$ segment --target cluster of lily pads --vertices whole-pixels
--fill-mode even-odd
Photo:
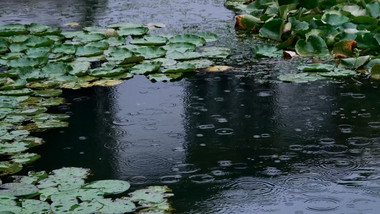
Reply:
[[[130,187],[129,182],[118,180],[102,180],[85,183],[85,179],[90,175],[89,169],[70,167],[53,170],[49,175],[45,171],[37,172],[29,172],[27,176],[13,176],[14,182],[2,184],[0,179],[0,213],[15,213],[19,214],[23,213],[27,214],[56,213],[124,213],[168,213],[172,209],[168,201],[168,197],[172,196],[170,189],[165,186],[152,186],[131,192],[127,196],[115,199],[112,196],[125,193]]]
[[[38,159],[39,155],[35,153],[25,153],[29,148],[42,144],[43,139],[30,136],[30,132],[43,131],[54,128],[68,127],[68,115],[46,113],[49,107],[64,104],[65,100],[59,97],[62,93],[62,89],[76,89],[94,86],[110,86],[122,83],[124,79],[128,79],[136,75],[145,75],[153,81],[167,81],[180,78],[186,73],[193,72],[197,69],[206,68],[215,63],[209,59],[226,58],[230,53],[229,48],[219,47],[202,47],[208,42],[217,41],[217,35],[210,33],[200,33],[192,35],[164,36],[157,36],[147,35],[150,29],[139,24],[126,23],[112,25],[107,28],[93,27],[86,27],[82,31],[64,32],[59,28],[34,23],[29,25],[11,24],[0,26],[0,176],[17,173],[22,169],[24,164],[29,164]]]
[[[255,45],[254,51],[258,57],[279,57],[283,55],[287,57],[299,56],[317,58],[326,60],[337,59],[332,63],[323,63],[300,68],[299,70],[307,73],[293,73],[280,76],[280,80],[289,81],[309,81],[323,78],[329,76],[347,76],[354,75],[356,71],[370,75],[375,79],[380,79],[380,59],[379,55],[380,47],[380,2],[376,0],[353,0],[348,2],[344,0],[248,0],[227,0],[225,4],[227,8],[233,9],[242,13],[236,17],[236,27],[247,30],[262,38],[278,41],[278,46],[266,45]],[[309,72],[319,72],[312,74]]]

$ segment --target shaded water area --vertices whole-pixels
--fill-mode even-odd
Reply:
[[[232,47],[233,56],[226,63],[233,63],[237,68],[227,73],[199,73],[192,77],[177,82],[161,83],[152,83],[143,76],[137,76],[121,85],[107,88],[96,87],[77,91],[64,91],[64,96],[70,104],[55,108],[50,111],[72,114],[69,127],[40,134],[48,143],[32,150],[42,155],[41,159],[26,170],[50,170],[66,166],[89,167],[94,173],[93,179],[120,179],[129,181],[134,189],[152,185],[166,185],[173,189],[175,196],[171,200],[178,213],[315,213],[376,214],[380,207],[380,120],[378,84],[359,79],[363,84],[349,79],[342,81],[325,81],[297,84],[263,81],[267,76],[295,69],[297,62],[290,61],[278,63],[257,63],[249,61],[251,46],[255,41],[235,33],[232,27],[234,14],[223,7],[223,0],[209,1],[205,0],[185,1],[127,1],[116,0],[84,1],[64,1],[42,0],[33,2],[17,0],[10,2],[0,1],[0,25],[12,22],[27,23],[34,22],[63,27],[64,23],[79,22],[82,26],[105,25],[126,21],[146,24],[152,22],[165,23],[167,27],[155,32],[170,34],[187,32],[210,31],[216,33],[221,37],[217,44]]]

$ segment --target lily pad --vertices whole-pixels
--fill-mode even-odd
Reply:
[[[354,69],[355,70],[361,67],[367,63],[369,61],[370,57],[368,56],[359,56],[361,57],[354,58],[350,58],[342,59],[341,61],[341,65],[346,68],[350,69]]]
[[[190,60],[185,62],[188,64],[194,65],[196,69],[200,69],[210,67],[213,63],[214,65],[214,62],[210,60],[206,59],[201,59],[197,60]]]
[[[38,160],[41,156],[35,153],[22,153],[18,154],[11,156],[11,160],[16,163],[23,164],[29,164]]]
[[[199,33],[193,34],[200,37],[204,39],[205,39],[206,42],[213,42],[218,40],[218,36],[216,34],[208,32],[203,32]]]
[[[256,56],[261,57],[278,57],[282,56],[282,51],[278,50],[276,47],[268,45],[256,45],[253,50],[256,55]]]
[[[134,54],[138,55],[136,56],[141,56],[145,58],[146,59],[152,59],[159,58],[165,56],[166,52],[166,50],[160,47],[152,47],[148,46],[146,47],[141,47],[135,48],[132,50]]]
[[[260,36],[262,37],[280,41],[282,33],[284,20],[282,19],[274,19],[264,24],[262,28],[260,28],[259,33]]]
[[[191,72],[195,71],[195,66],[191,64],[183,63],[178,63],[178,64],[171,66],[168,67],[161,70],[162,73],[184,73]]]
[[[14,174],[22,170],[22,168],[23,168],[21,164],[11,162],[7,161],[0,161],[0,176],[1,176],[7,175]],[[2,191],[0,191],[0,195],[3,195]],[[3,185],[0,185],[0,189],[2,186]]]
[[[328,72],[333,71],[335,67],[334,65],[325,64],[321,64],[317,63],[319,64],[312,64],[300,66],[299,65],[298,69],[304,72]]]
[[[71,69],[68,70],[69,74],[77,76],[83,76],[87,74],[90,68],[90,62],[82,61],[84,62],[77,61],[73,61],[75,62],[70,63]]]
[[[93,47],[78,47],[76,54],[78,56],[83,57],[98,56],[103,54],[103,50],[99,48]]]
[[[145,36],[141,39],[135,39],[131,41],[131,44],[138,45],[148,45],[146,46],[153,45],[165,45],[168,39],[162,36]]]
[[[298,54],[304,57],[325,57],[329,55],[329,51],[326,44],[324,40],[318,36],[312,35],[310,35],[306,42],[304,39],[298,40],[298,41],[295,47],[296,50]]]
[[[49,203],[42,201],[31,199],[26,199],[22,201],[22,209],[21,213],[29,214],[32,213],[47,213],[51,212],[51,211]]]
[[[108,199],[99,199],[96,201],[100,203],[104,206],[97,212],[104,213],[125,213],[134,212],[136,209],[136,207],[134,203],[127,199],[118,199],[114,200]]]
[[[117,32],[119,36],[142,36],[148,33],[149,29],[145,27],[138,27],[134,28],[120,28]]]
[[[191,43],[172,43],[162,47],[166,50],[167,50],[168,53],[173,52],[180,52],[182,53],[187,52],[191,52],[195,51],[196,47],[197,46]]]
[[[88,184],[83,187],[83,188],[88,189],[98,189],[103,191],[105,195],[115,194],[119,194],[124,192],[128,190],[130,188],[130,184],[128,182],[119,180],[99,180],[101,181],[96,181]]]
[[[26,196],[31,195],[38,192],[38,188],[35,186],[30,184],[16,183],[6,183],[1,185],[0,186],[0,195],[15,196]]]
[[[175,36],[170,38],[169,41],[171,43],[190,43],[196,45],[197,47],[202,46],[206,44],[206,40],[203,38],[196,35],[178,35],[180,36]]]
[[[177,60],[179,61],[190,60],[201,58],[203,55],[199,53],[195,52],[186,52],[182,53],[180,52],[175,51],[168,53],[166,56],[167,58]]]
[[[280,80],[286,82],[303,83],[315,81],[320,80],[325,78],[314,74],[302,73],[298,73],[296,74],[287,74],[281,75],[277,78]]]
[[[203,48],[201,53],[202,55],[202,56],[210,58],[217,58],[222,59],[226,58],[231,55],[231,50],[229,48],[221,47],[205,47],[207,48]]]
[[[134,74],[144,74],[151,73],[156,71],[160,68],[162,63],[160,62],[153,62],[149,63],[145,63],[133,66],[130,70],[131,73]]]

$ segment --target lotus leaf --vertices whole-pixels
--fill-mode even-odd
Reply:
[[[133,39],[135,40],[131,41],[131,44],[138,45],[148,45],[146,46],[153,45],[165,45],[168,39],[162,36],[145,36],[141,39]]]
[[[17,173],[17,172],[21,171],[23,167],[22,166],[21,164],[11,162],[7,161],[0,161],[0,176],[8,175]],[[4,192],[0,191],[0,195],[3,195],[3,193]],[[0,190],[2,186],[3,185],[0,185]],[[0,207],[1,209],[1,205]]]
[[[152,59],[159,58],[165,56],[166,52],[166,50],[160,47],[154,47],[148,46],[146,47],[141,47],[135,48],[133,49],[133,53],[137,55],[137,56],[141,56],[145,58],[146,59]]]
[[[22,201],[22,209],[21,213],[29,214],[32,213],[49,213],[51,212],[50,205],[46,202],[41,201],[32,199],[26,199]]]
[[[24,89],[14,90],[4,91],[0,91],[0,95],[15,96],[19,96],[28,95],[32,94],[32,90],[25,88]]]
[[[162,47],[166,50],[167,50],[168,53],[173,52],[180,52],[182,53],[187,52],[191,52],[195,51],[196,47],[197,46],[191,43],[172,43]]]
[[[319,73],[320,76],[327,77],[343,77],[352,76],[356,74],[356,72],[351,70],[347,70],[343,69],[335,68],[334,71]]]
[[[194,65],[196,69],[200,69],[210,67],[213,63],[214,62],[206,59],[201,59],[199,60],[190,60],[185,62],[188,64]]]
[[[130,23],[129,22],[125,23],[122,23],[114,24],[107,27],[114,28],[133,28],[144,27],[140,24],[134,23]]]
[[[105,36],[102,34],[89,34],[83,33],[85,34],[80,34],[74,37],[73,40],[73,41],[83,43],[87,44],[85,43],[95,42],[105,39]]]
[[[312,64],[301,66],[298,67],[298,69],[304,72],[328,72],[333,71],[335,67],[334,65],[325,64],[321,64],[317,63],[319,64]]]
[[[343,58],[350,57],[354,55],[354,51],[356,47],[357,43],[356,41],[352,40],[343,40],[334,44],[334,47],[332,53],[336,55],[335,56],[339,58]]]
[[[29,47],[39,47],[50,46],[55,43],[54,42],[54,41],[44,37],[31,37],[25,41],[25,44]]]
[[[0,143],[0,149],[1,147],[0,154],[12,154],[22,152],[28,149],[29,145],[25,143],[21,142],[14,142],[10,143]],[[3,140],[2,136],[1,139]]]
[[[259,35],[262,37],[280,41],[282,33],[284,20],[282,19],[273,19],[273,20],[266,22],[259,31]]]
[[[183,63],[178,63],[178,64],[171,66],[170,66],[166,68],[161,70],[162,73],[180,73],[191,72],[195,71],[195,66],[191,64]]]
[[[133,56],[133,53],[127,49],[125,48],[118,48],[116,47],[109,50],[105,51],[105,55],[109,56],[108,60],[121,60],[119,61],[126,59],[124,58],[129,58]]]
[[[229,48],[221,47],[207,47],[202,49],[202,54],[204,57],[213,58],[222,58],[220,59],[226,58],[231,54],[231,50]]]
[[[162,63],[161,66],[166,67],[174,65],[178,62],[172,59],[166,58],[159,58],[157,59],[143,61],[143,63],[148,62],[146,63],[154,62],[158,62]]]
[[[326,22],[328,24],[334,26],[339,26],[349,21],[350,19],[348,17],[335,14],[325,14],[322,18],[322,20]]]
[[[77,76],[83,76],[87,74],[90,68],[90,62],[85,62],[87,61],[82,62],[78,61],[73,61],[75,62],[70,63],[71,69],[68,70],[69,74]]]
[[[170,196],[171,195],[166,192],[170,190],[169,189],[164,187],[158,187],[152,186],[145,189],[136,190],[128,195],[132,196],[130,198],[131,200],[143,205],[146,204],[158,204],[162,203],[166,201],[166,197]]]
[[[149,74],[148,77],[149,80],[159,82],[166,82],[180,78],[182,75],[182,73],[168,74],[163,74],[157,73],[155,74]]]
[[[200,37],[204,39],[205,39],[206,42],[213,42],[218,40],[218,36],[216,34],[208,32],[203,32],[199,33],[193,34]]]
[[[131,73],[134,74],[146,74],[151,73],[156,71],[160,68],[162,63],[160,62],[153,62],[149,63],[145,63],[133,66],[130,70]]]
[[[125,45],[126,43],[126,39],[122,37],[111,37],[105,40],[102,40],[106,42],[111,46],[118,46]]]
[[[134,28],[120,28],[117,32],[119,36],[142,36],[148,33],[149,29],[145,27],[138,27]]]
[[[197,47],[202,46],[206,44],[206,40],[204,38],[194,35],[178,35],[180,36],[175,36],[170,38],[169,41],[171,43],[190,43],[196,45]]]
[[[103,50],[99,48],[93,47],[80,47],[82,46],[78,47],[76,54],[77,56],[84,57],[98,56],[103,54]]]
[[[118,68],[114,68],[100,67],[101,68],[97,68],[90,71],[90,75],[92,76],[99,77],[107,77],[119,75],[124,73],[127,71],[123,68],[119,67]]]
[[[76,45],[68,44],[61,44],[63,45],[58,45],[53,48],[52,51],[54,53],[60,53],[69,55],[74,54],[75,54],[77,47]]]
[[[37,59],[27,58],[19,58],[21,59],[12,60],[8,62],[8,66],[13,68],[26,67],[36,67],[41,64],[41,60]]]
[[[88,189],[98,189],[104,192],[105,195],[116,194],[122,193],[126,191],[130,188],[130,184],[128,182],[119,180],[99,180],[101,181],[96,181],[88,184],[83,187],[83,188]]]
[[[308,31],[307,30],[309,29],[309,25],[308,23],[304,21],[300,21],[294,18],[295,17],[291,17],[290,16],[289,21],[291,24],[291,29],[296,32]]]
[[[50,196],[51,201],[55,202],[56,201],[66,200],[71,199],[80,199],[81,201],[85,201],[89,202],[94,201],[94,200],[103,198],[104,193],[101,190],[97,189],[70,189],[72,190],[62,191],[56,192]]]
[[[54,187],[48,187],[50,188],[45,188],[40,190],[39,192],[40,196],[40,200],[43,201],[45,201],[49,199],[50,201],[51,195],[52,195],[58,192],[58,188]]]
[[[6,36],[4,37],[10,36],[23,34],[27,34],[28,32],[25,26],[20,24],[7,24],[9,25],[0,26],[0,37]]]
[[[357,43],[358,48],[364,49],[379,50],[380,48],[380,47],[379,43],[374,34],[369,33],[363,33],[365,34],[361,34],[357,35],[356,39],[355,40]]]
[[[38,188],[35,186],[30,184],[16,183],[5,183],[7,184],[2,184],[0,187],[0,195],[13,196],[26,196],[31,195],[38,192]]]
[[[92,83],[91,82],[91,86],[102,86],[106,87],[118,85],[123,83],[123,81],[122,80],[118,80],[119,78],[122,79],[126,79],[131,78],[130,74],[126,74],[126,76],[123,76],[119,75],[113,78],[118,78],[116,79],[104,79],[96,81]]]
[[[104,213],[125,213],[134,212],[136,209],[136,207],[134,203],[127,199],[118,199],[114,200],[108,199],[99,199],[96,201],[100,203],[104,206],[97,212]]]
[[[109,44],[108,43],[103,41],[98,41],[100,42],[94,42],[86,44],[84,47],[93,47],[98,48],[104,50],[108,49],[109,48]]]
[[[291,74],[287,74],[281,75],[277,78],[280,80],[286,82],[304,83],[323,79],[325,78],[314,74],[305,73],[301,73],[293,74],[289,73]]]
[[[253,50],[256,55],[256,56],[261,57],[278,57],[282,56],[282,51],[278,50],[276,47],[268,45],[256,45]]]
[[[84,31],[91,34],[102,34],[104,33],[106,29],[105,28],[97,27],[84,27],[83,30]]]
[[[33,172],[35,171],[29,171],[27,176],[18,176],[21,178],[17,179],[14,179],[20,183],[31,184],[35,184],[40,180],[47,178],[48,175],[47,174],[45,171]]]
[[[182,53],[180,52],[175,51],[168,53],[166,56],[167,58],[177,60],[179,61],[190,60],[201,58],[203,55],[199,53],[195,52],[186,52]],[[208,54],[207,53],[204,55],[211,55],[210,53]]]
[[[11,156],[11,160],[16,163],[23,164],[29,164],[38,160],[41,156],[35,153],[22,153],[18,154]]]
[[[373,66],[370,71],[371,73],[371,77],[376,80],[380,80],[380,63],[378,63],[374,65]]]
[[[380,3],[378,2],[373,2],[375,3],[368,4],[366,5],[366,9],[369,14],[370,15],[374,18],[378,18],[380,15]]]
[[[10,45],[9,46],[9,50],[13,53],[17,53],[22,52],[28,49],[27,45],[25,44],[12,44]]]
[[[295,48],[298,54],[304,57],[325,57],[329,55],[329,51],[326,44],[324,40],[318,36],[312,35],[310,35],[307,41],[303,40],[298,40],[297,44],[296,44]]]
[[[370,58],[369,56],[359,56],[361,57],[354,58],[350,58],[342,59],[341,61],[341,65],[346,68],[350,69],[354,69],[355,70],[363,66],[367,63]]]
[[[34,91],[34,95],[42,97],[54,97],[58,96],[62,94],[62,90],[60,89],[47,89],[43,90],[36,90]]]

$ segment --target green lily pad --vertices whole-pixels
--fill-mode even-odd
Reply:
[[[100,68],[93,69],[90,71],[90,75],[92,76],[99,77],[107,77],[116,76],[125,73],[126,71],[125,69],[121,67],[115,68],[104,67],[100,67]]]
[[[170,66],[161,70],[162,73],[182,73],[191,72],[195,71],[195,66],[191,64],[184,63],[180,63],[172,66]]]
[[[167,58],[176,60],[180,61],[189,60],[198,59],[202,57],[203,55],[199,53],[195,52],[186,52],[182,53],[180,52],[175,51],[168,53],[166,56]]]
[[[78,47],[76,54],[78,56],[83,57],[98,56],[103,54],[103,50],[99,48],[93,47]]]
[[[85,43],[95,42],[105,39],[105,36],[102,34],[89,34],[83,33],[85,34],[79,34],[79,35],[74,37],[73,40],[73,41],[82,43],[87,44]]]
[[[26,196],[31,195],[38,192],[38,188],[35,186],[30,184],[16,183],[5,183],[0,186],[0,195],[15,196]]]
[[[334,26],[339,26],[349,21],[350,19],[348,17],[335,14],[325,14],[322,18],[322,20],[326,22],[328,24]]]
[[[308,23],[304,21],[300,21],[294,18],[295,17],[291,17],[290,16],[289,21],[291,24],[291,29],[296,32],[308,31],[307,30],[309,29],[309,25]]]
[[[160,68],[162,63],[160,62],[153,62],[149,63],[145,63],[136,65],[131,68],[130,71],[133,74],[146,74],[151,73],[156,71]]]
[[[105,40],[102,40],[108,43],[111,47],[116,46],[121,46],[126,44],[126,38],[122,37],[111,37]]]
[[[104,50],[108,49],[110,45],[107,42],[103,41],[99,41],[97,42],[92,42],[85,45],[84,47],[93,47],[98,48]]]
[[[50,196],[50,200],[54,202],[57,201],[73,199],[79,199],[82,201],[90,202],[95,200],[103,198],[104,194],[101,190],[97,189],[70,189],[72,190],[62,191],[56,192]]]
[[[375,64],[373,67],[372,67],[370,71],[371,75],[371,78],[376,80],[380,80],[380,63]]]
[[[27,45],[25,44],[12,44],[10,45],[9,46],[9,50],[13,53],[17,53],[22,52],[28,49]]]
[[[51,211],[49,203],[42,201],[31,199],[26,199],[22,201],[22,209],[21,213],[29,214],[32,213],[50,213]]]
[[[68,70],[69,74],[77,76],[83,76],[87,74],[89,72],[91,63],[90,62],[82,61],[84,62],[77,61],[73,61],[75,62],[70,63],[71,69]]]
[[[191,52],[195,51],[196,47],[197,46],[191,43],[182,43],[178,42],[180,43],[175,43],[169,44],[165,46],[162,47],[166,50],[167,50],[167,53],[174,52],[180,52],[182,53],[187,52]]]
[[[304,72],[329,72],[334,70],[335,66],[333,65],[326,64],[322,64],[316,63],[318,64],[312,64],[300,66],[299,65],[298,69]]]
[[[9,25],[0,26],[0,37],[4,37],[16,35],[27,34],[28,32],[25,26],[20,24],[7,24]]]
[[[22,152],[28,149],[28,144],[21,142],[14,142],[10,143],[0,143],[0,149],[1,147],[0,154],[4,155],[5,154],[12,154]],[[1,139],[3,139],[2,136]]]
[[[277,78],[280,80],[286,82],[303,83],[315,81],[320,80],[325,78],[314,74],[304,73],[298,73],[296,74],[287,74],[281,75]]]
[[[142,205],[147,204],[158,204],[162,203],[166,201],[166,197],[170,196],[170,194],[167,194],[169,190],[167,187],[158,187],[153,186],[143,189],[137,190],[129,194],[131,200],[137,202]]]
[[[61,62],[58,62],[54,63],[50,63],[46,65],[46,66],[42,68],[41,72],[43,73],[41,74],[45,74],[50,77],[62,76],[67,74],[69,69],[69,68],[66,63]]]
[[[68,44],[61,44],[63,45],[58,45],[53,48],[52,51],[54,53],[66,54],[68,55],[75,54],[77,47],[76,45]]]
[[[122,23],[114,24],[107,27],[118,29],[116,28],[135,28],[144,27],[140,24],[134,23],[125,22],[127,23]]]
[[[366,5],[366,9],[369,14],[370,15],[374,18],[378,18],[380,15],[380,3],[378,2],[372,2],[374,3],[368,4]]]
[[[357,73],[355,71],[342,69],[336,68],[332,71],[328,72],[319,73],[320,76],[327,77],[342,77],[353,76]]]
[[[95,181],[88,184],[83,187],[83,188],[88,189],[98,189],[104,192],[105,195],[115,194],[119,194],[124,192],[128,190],[130,188],[130,184],[128,182],[119,180],[101,180],[99,181]]]
[[[0,91],[0,95],[15,96],[21,96],[28,95],[32,94],[33,91],[29,89],[25,88],[24,89],[14,90],[4,91]]]
[[[120,28],[117,32],[119,36],[142,36],[148,33],[149,29],[145,27],[138,27],[134,28]]]
[[[84,179],[88,177],[90,175],[90,171],[89,169],[74,167],[62,167],[64,168],[57,169],[52,171],[52,172],[55,176],[64,177],[75,177]]]
[[[29,47],[41,47],[50,46],[55,43],[54,42],[54,41],[44,37],[31,37],[25,41],[25,44]]]
[[[252,15],[247,14],[243,14],[236,17],[236,27],[237,27],[244,30],[252,31],[256,30],[256,27],[263,22],[258,18]]]
[[[141,56],[145,58],[146,59],[152,59],[159,58],[165,56],[166,52],[166,50],[160,47],[156,47],[148,46],[146,47],[141,47],[135,48],[132,50],[134,54],[138,55],[136,56]]]
[[[126,48],[122,48],[116,47],[109,50],[105,51],[105,55],[109,56],[108,57],[107,59],[110,61],[111,60],[117,60],[121,61],[125,59],[133,56],[133,53],[127,49]]]
[[[8,66],[13,68],[26,67],[36,67],[41,64],[41,61],[39,59],[25,58],[19,58],[21,59],[12,60],[8,62]]]
[[[45,188],[40,190],[39,192],[40,196],[40,200],[43,201],[45,201],[49,199],[50,201],[51,195],[52,195],[58,192],[59,191],[58,188],[54,187],[48,187],[50,188]]]
[[[22,168],[23,168],[21,164],[11,162],[7,161],[0,161],[0,176],[1,176],[7,175],[14,174],[22,170]],[[3,193],[4,192],[0,191],[0,195],[3,195]],[[0,189],[2,186],[3,185],[0,185]]]
[[[51,208],[54,213],[74,213],[78,214],[87,213],[96,213],[101,207],[102,209],[102,204],[101,204],[97,202],[93,202],[87,203],[89,202],[84,202],[79,204],[77,200],[76,199],[73,199],[69,200],[63,200],[54,202],[51,204]]]
[[[194,35],[178,35],[180,36],[175,36],[170,38],[169,41],[171,43],[190,43],[196,45],[197,47],[202,46],[206,44],[206,40],[204,38]]]
[[[312,35],[310,35],[306,42],[304,39],[298,40],[298,41],[295,47],[296,50],[298,54],[304,57],[325,57],[329,55],[329,51],[326,44],[324,40],[318,36]]]
[[[229,48],[221,47],[205,47],[207,48],[203,48],[201,53],[204,57],[213,58],[217,58],[222,59],[226,58],[231,55],[231,50]]]
[[[35,90],[34,93],[35,96],[46,97],[53,97],[60,96],[62,94],[62,90],[60,89],[47,89],[43,90]]]
[[[37,172],[31,171],[29,171],[27,176],[16,176],[18,177],[14,180],[19,183],[30,184],[35,184],[40,180],[44,179],[48,177],[47,173],[44,171]],[[13,177],[15,177],[14,175]]]
[[[100,203],[104,206],[97,212],[104,213],[125,213],[134,212],[136,209],[136,207],[134,203],[127,199],[118,199],[114,200],[108,199],[99,199],[96,201]]]
[[[255,45],[253,49],[256,56],[261,57],[278,57],[282,56],[282,51],[278,50],[276,47],[268,45]]]
[[[136,45],[148,45],[146,46],[153,45],[165,45],[168,39],[162,36],[145,36],[141,39],[135,39],[131,41],[131,44]]]
[[[282,19],[274,19],[266,23],[262,26],[259,31],[259,35],[264,38],[267,38],[279,41],[281,40],[281,38],[283,27],[284,20]]]
[[[148,62],[146,63],[154,62],[158,62],[162,63],[161,66],[166,67],[174,65],[178,62],[172,59],[166,58],[159,58],[157,59],[143,61],[143,63]]]
[[[29,164],[38,160],[41,156],[35,153],[22,153],[18,154],[11,156],[11,160],[16,163],[23,164]]]
[[[205,39],[206,42],[213,42],[218,40],[218,36],[216,34],[208,32],[203,32],[199,33],[193,34],[200,37],[204,39]]]
[[[361,57],[354,58],[350,58],[342,59],[341,61],[341,65],[346,68],[350,69],[354,69],[355,70],[361,67],[369,61],[370,57],[368,56],[359,56]]]
[[[196,70],[197,69],[207,68],[214,64],[214,62],[210,60],[206,59],[200,59],[198,60],[192,60],[186,61],[186,64],[190,64],[195,66]],[[170,67],[168,66],[163,66],[166,67]]]
[[[149,80],[156,82],[166,82],[174,80],[181,78],[182,74],[183,73],[172,73],[164,74],[157,73],[153,74],[150,74],[147,76]]]

